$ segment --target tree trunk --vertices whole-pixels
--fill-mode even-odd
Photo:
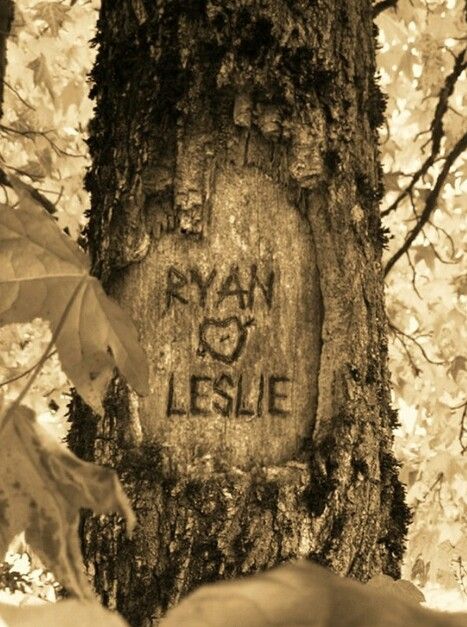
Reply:
[[[391,449],[395,413],[390,406],[381,253],[383,241],[378,210],[381,187],[376,128],[382,121],[384,100],[375,82],[374,39],[371,2],[307,1],[103,0],[98,28],[99,55],[93,73],[96,114],[89,133],[93,165],[86,182],[93,196],[88,238],[96,272],[109,292],[131,311],[149,356],[151,394],[141,400],[117,378],[107,396],[105,418],[100,421],[77,399],[72,410],[71,446],[82,456],[116,467],[133,502],[140,526],[131,542],[114,519],[86,517],[82,527],[85,559],[97,590],[106,604],[118,608],[134,627],[156,624],[167,608],[200,583],[256,571],[299,556],[307,556],[344,574],[363,580],[381,571],[397,577],[409,517]]]
[[[11,28],[14,17],[14,4],[12,0],[0,0],[0,120],[3,115],[4,89],[4,80],[6,69],[7,60],[6,53],[7,41]]]

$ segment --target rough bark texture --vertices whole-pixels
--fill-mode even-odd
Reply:
[[[14,5],[12,0],[0,0],[0,120],[3,115],[4,87],[4,80],[6,69],[7,59],[6,55],[7,39],[9,35],[14,16]]]
[[[93,197],[88,238],[96,273],[110,292],[132,311],[150,357],[152,394],[140,400],[118,379],[109,393],[102,422],[75,399],[70,442],[79,455],[116,466],[131,496],[140,524],[133,540],[127,540],[115,520],[87,518],[83,523],[84,555],[95,585],[104,602],[119,609],[134,626],[154,624],[182,595],[203,582],[259,570],[300,555],[312,558],[340,573],[363,580],[380,571],[398,576],[408,516],[391,448],[395,414],[389,400],[381,250],[383,241],[378,210],[381,181],[375,128],[382,122],[384,100],[374,80],[374,39],[371,2],[259,0],[103,0],[97,38],[99,53],[93,74],[96,111],[89,142],[94,163],[86,181]]]

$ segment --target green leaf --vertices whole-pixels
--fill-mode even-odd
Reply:
[[[56,339],[56,345],[63,369],[86,402],[99,412],[103,412],[101,402],[115,365],[136,391],[143,395],[148,392],[148,370],[146,357],[137,340],[137,332],[128,315],[105,294],[98,280],[88,274],[89,260],[74,242],[60,231],[55,221],[19,186],[19,182],[15,179],[14,184],[20,196],[19,210],[3,205],[0,209],[0,326],[14,322],[26,322],[38,317],[49,321],[54,333],[63,325]],[[62,318],[67,307],[66,320]]]
[[[0,487],[0,555],[4,555],[10,543],[16,535],[24,531],[26,541],[66,588],[81,598],[94,598],[82,565],[78,529],[80,508],[89,508],[98,513],[118,512],[126,519],[128,532],[134,528],[135,517],[114,471],[80,460],[36,422],[33,411],[26,407],[20,406],[5,413],[1,421],[2,454],[0,458],[0,475],[2,479]]]

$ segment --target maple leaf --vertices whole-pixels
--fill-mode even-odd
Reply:
[[[413,246],[414,255],[414,259],[415,263],[419,263],[419,261],[424,261],[429,269],[433,272],[435,264],[435,252],[431,246]]]
[[[53,102],[55,102],[55,95],[53,87],[53,81],[49,71],[45,56],[42,53],[26,66],[33,71],[33,77],[35,85],[45,88],[50,95]]]
[[[20,197],[18,210],[4,205],[0,209],[0,325],[16,322],[26,322],[38,317],[50,322],[60,360],[64,371],[85,401],[98,412],[103,413],[101,400],[116,365],[136,391],[143,395],[148,391],[148,369],[145,355],[137,340],[137,332],[129,316],[112,300],[106,295],[97,279],[89,275],[89,261],[87,255],[69,238],[61,232],[56,223],[20,186],[18,179],[11,179]]]
[[[0,459],[0,475],[2,479],[0,487],[0,554],[4,555],[10,543],[16,535],[24,531],[26,541],[69,591],[81,598],[94,598],[82,565],[78,529],[80,508],[89,508],[100,514],[116,511],[126,519],[128,534],[134,529],[135,518],[128,500],[113,470],[82,461],[38,424],[32,410],[24,406],[8,409],[0,421],[2,452]]]
[[[420,607],[408,597],[414,597],[413,591],[404,590],[404,584],[391,586],[391,592],[377,589],[378,586],[367,586],[348,578],[340,577],[308,560],[300,560],[263,573],[231,581],[203,586],[189,595],[162,620],[161,627],[214,627],[220,625],[224,627],[276,625],[284,627],[294,625],[321,627],[390,627],[397,625],[416,627],[460,627],[465,626],[466,614],[443,615]]]
[[[62,111],[65,112],[72,106],[74,105],[78,107],[82,100],[84,95],[83,85],[77,81],[71,79],[64,88],[61,94],[60,101],[60,106]]]
[[[70,20],[68,12],[71,8],[58,2],[40,2],[34,6],[34,16],[38,19],[40,19],[47,23],[50,30],[50,34],[55,37],[57,36],[60,29],[63,25],[65,21]]]

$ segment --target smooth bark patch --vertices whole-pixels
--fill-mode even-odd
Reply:
[[[307,222],[289,202],[279,186],[257,172],[218,174],[215,184],[216,192],[203,239],[194,239],[176,231],[167,233],[158,241],[146,259],[132,269],[145,296],[137,314],[143,323],[143,343],[149,347],[151,395],[142,401],[139,413],[144,432],[167,447],[171,447],[181,463],[190,463],[208,453],[240,467],[256,463],[280,463],[295,458],[303,438],[310,437],[316,403],[321,323],[319,286],[312,239]]]

